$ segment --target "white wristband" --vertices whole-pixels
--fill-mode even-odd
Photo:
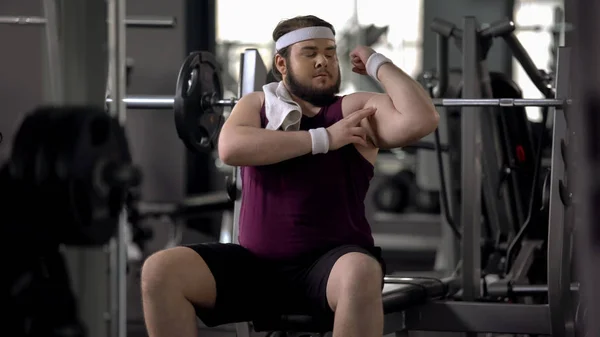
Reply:
[[[383,64],[388,63],[393,63],[390,59],[379,53],[373,53],[368,59],[365,66],[367,71],[368,75],[372,77],[374,80],[379,81],[377,74],[378,70]]]
[[[312,155],[323,153],[324,154],[328,152],[329,148],[329,136],[327,130],[322,127],[321,128],[313,129],[308,130],[311,136],[312,148]]]

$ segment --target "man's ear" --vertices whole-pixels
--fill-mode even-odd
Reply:
[[[283,75],[287,75],[286,72],[287,72],[286,61],[284,57],[279,54],[276,54],[275,57],[275,64],[277,68],[278,71]]]

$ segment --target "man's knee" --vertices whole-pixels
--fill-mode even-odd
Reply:
[[[157,291],[164,291],[165,288],[174,286],[177,281],[173,274],[178,272],[180,261],[180,257],[186,255],[186,252],[181,251],[182,247],[176,247],[178,248],[169,249],[157,252],[148,257],[144,262],[141,275],[141,282],[143,293],[151,293]]]
[[[196,303],[209,305],[213,303],[216,296],[216,288],[215,281],[208,267],[202,258],[192,249],[185,247],[177,247],[157,252],[146,259],[142,268],[141,278],[142,294],[146,297],[168,293],[179,292],[189,300]]]
[[[358,252],[352,252],[344,255],[337,260],[336,265],[339,265],[339,271],[342,275],[339,279],[339,286],[344,289],[351,290],[355,288],[366,290],[375,289],[379,292],[381,291],[382,273],[382,269],[380,264],[376,259],[369,255]]]
[[[376,259],[369,255],[358,252],[352,252],[344,255],[337,260],[332,270],[328,281],[327,288],[328,302],[334,311],[337,305],[338,299],[343,297],[352,298],[357,301],[365,300],[366,301],[378,301],[381,296],[381,289],[383,274],[382,267]]]

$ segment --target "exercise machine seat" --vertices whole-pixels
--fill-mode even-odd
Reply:
[[[384,314],[399,312],[424,303],[430,300],[439,299],[448,296],[451,289],[450,285],[456,280],[452,279],[442,280],[432,278],[395,277],[386,277],[382,293]],[[315,333],[320,333],[332,331],[333,326],[333,320],[329,317],[319,317],[308,314],[294,314],[290,315],[284,314],[269,318],[252,321],[255,332],[276,331],[289,331]]]

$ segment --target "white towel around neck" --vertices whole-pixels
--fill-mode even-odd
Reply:
[[[267,84],[262,87],[265,95],[265,112],[268,122],[266,129],[272,130],[297,131],[299,130],[302,116],[302,110],[298,103],[294,101],[282,81]]]

